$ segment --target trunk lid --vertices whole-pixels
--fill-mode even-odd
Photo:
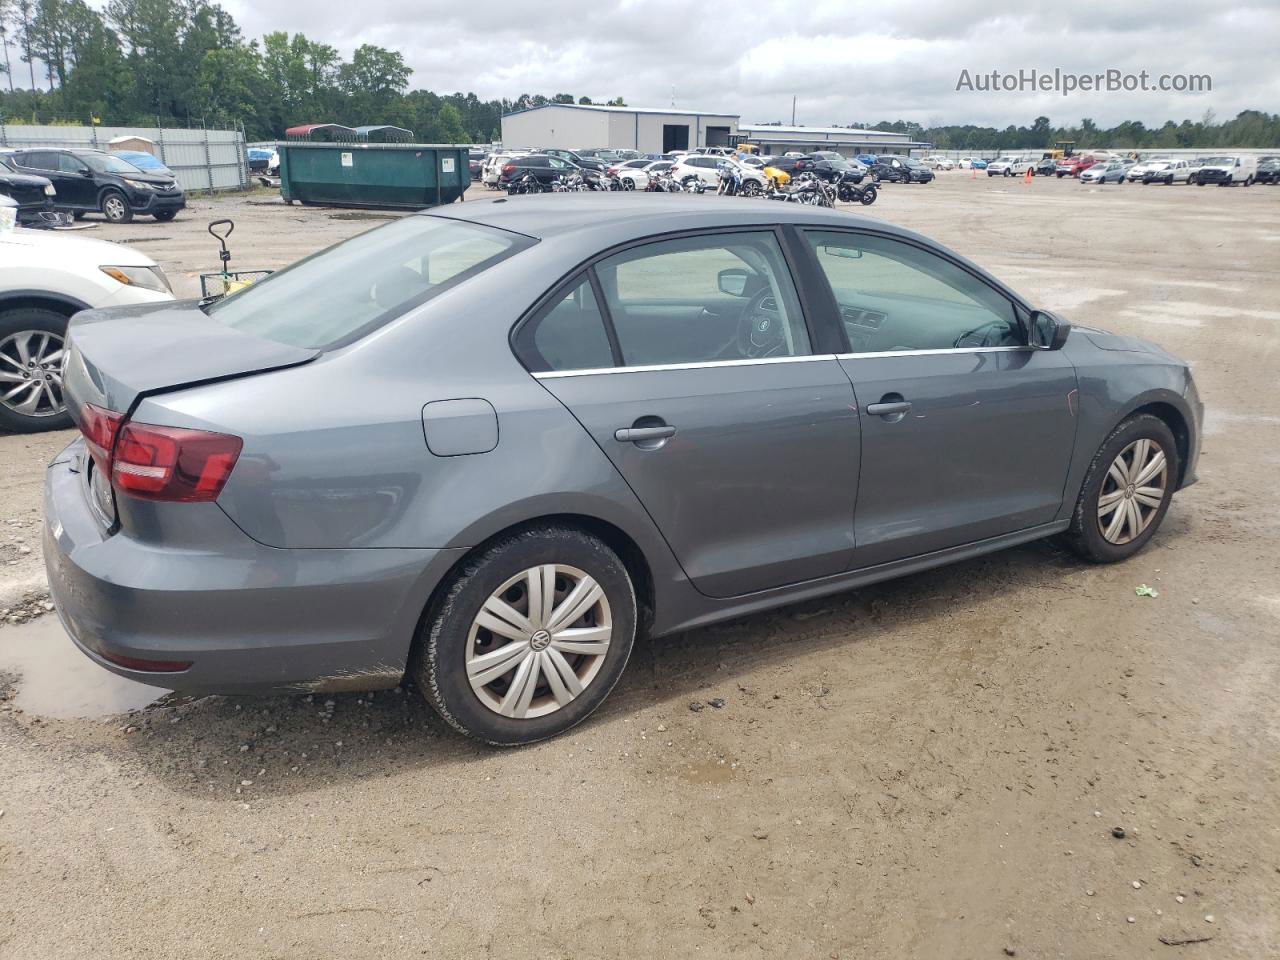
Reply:
[[[304,364],[319,356],[320,351],[283,344],[228,327],[207,316],[194,301],[85,310],[71,318],[68,334],[68,349],[64,369],[64,392],[70,414],[79,424],[81,404],[91,403],[114,412],[129,413],[139,396]]]

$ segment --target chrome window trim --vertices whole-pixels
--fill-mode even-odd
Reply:
[[[839,359],[833,354],[810,354],[806,355],[766,358],[695,362],[671,364],[662,364],[583,369],[575,370],[534,372],[530,375],[539,380],[593,375],[675,371],[725,367],[748,366],[782,363],[807,362]]]
[[[839,360],[882,357],[961,354],[1004,352],[1026,352],[1037,351],[1042,348],[1026,345],[1014,346],[978,347],[972,348],[946,348],[850,353],[843,353],[835,356]]]

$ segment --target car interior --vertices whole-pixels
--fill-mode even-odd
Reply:
[[[848,234],[815,232],[807,234],[836,297],[852,353],[1025,345],[1025,338],[1012,303],[992,288],[954,264],[908,244],[877,237]]]
[[[633,366],[737,360],[808,354],[810,347],[796,295],[772,237],[738,233],[731,238],[692,238],[647,245],[612,257],[595,266],[625,365]],[[534,322],[531,346],[538,356],[532,360],[545,369],[563,370],[614,366],[600,310],[588,282],[583,281]]]

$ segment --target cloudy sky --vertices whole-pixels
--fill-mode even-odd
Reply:
[[[790,120],[793,94],[799,124],[826,125],[902,118],[923,123],[1027,124],[1042,113],[1058,124],[1090,117],[1104,127],[1130,118],[1149,123],[1200,117],[1210,108],[1223,120],[1246,108],[1280,111],[1280,74],[1275,56],[1280,37],[1280,1],[1268,0],[1219,3],[1200,0],[1012,0],[1008,2],[933,0],[878,4],[810,0],[790,6],[764,2],[711,3],[704,0],[545,0],[537,3],[459,3],[454,0],[365,0],[359,4],[288,0],[268,3],[224,0],[249,38],[274,30],[300,31],[349,53],[363,41],[400,50],[414,70],[412,85],[438,91],[473,91],[483,98],[562,92],[602,99],[622,95],[631,106],[663,106],[674,100],[680,107],[739,113],[745,121]],[[1032,69],[1090,74],[1111,69],[1159,74],[1209,74],[1211,93],[1143,92],[1114,93],[956,92],[959,75]]]

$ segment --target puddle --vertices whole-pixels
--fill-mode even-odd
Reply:
[[[8,702],[28,714],[52,718],[103,718],[144,708],[172,696],[168,691],[122,678],[100,667],[77,649],[55,615],[46,615],[24,624],[0,627],[0,673],[20,674],[16,682],[17,696]]]

